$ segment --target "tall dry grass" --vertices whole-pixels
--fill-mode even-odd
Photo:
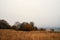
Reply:
[[[0,40],[60,40],[60,32],[54,32],[42,31],[19,31],[6,29],[0,29]]]

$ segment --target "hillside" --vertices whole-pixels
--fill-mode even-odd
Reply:
[[[7,29],[0,29],[0,40],[60,40],[60,32],[51,32],[45,31],[47,32],[41,31],[19,31],[13,30],[9,29],[11,30]]]

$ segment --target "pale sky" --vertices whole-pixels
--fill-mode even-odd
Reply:
[[[0,0],[0,19],[4,19],[7,20],[10,25],[13,25],[16,21],[23,22],[28,22],[33,21],[34,22],[36,26],[41,27],[49,27],[47,26],[52,27],[60,27],[60,0]]]

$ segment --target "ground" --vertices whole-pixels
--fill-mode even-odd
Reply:
[[[8,29],[0,29],[0,40],[60,40],[60,32],[54,32],[42,31],[19,31]]]

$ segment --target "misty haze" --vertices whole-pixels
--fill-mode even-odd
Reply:
[[[0,32],[1,36],[0,34],[0,40],[60,40],[60,0],[0,0]]]
[[[60,0],[0,0],[0,19],[4,19],[8,21],[11,25],[15,23],[16,21],[23,22],[28,22],[33,21],[35,24],[36,25],[39,27],[49,27],[47,26],[52,27],[60,27]]]

